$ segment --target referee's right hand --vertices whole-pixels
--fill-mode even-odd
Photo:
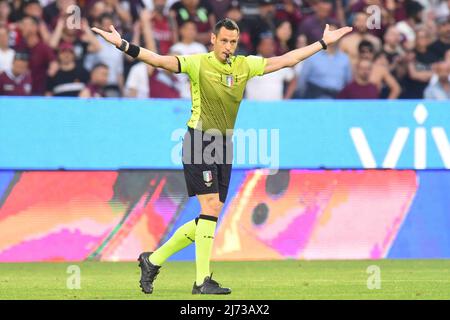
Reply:
[[[92,31],[100,35],[101,36],[107,41],[118,47],[121,45],[122,39],[120,35],[114,27],[112,24],[109,28],[111,32],[108,32],[100,29],[96,27],[91,28]]]

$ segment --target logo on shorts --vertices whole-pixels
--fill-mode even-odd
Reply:
[[[212,175],[211,171],[203,171],[203,180],[205,181],[205,185],[208,187],[210,187],[212,184]]]

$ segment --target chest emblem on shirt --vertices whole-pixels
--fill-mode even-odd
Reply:
[[[227,75],[226,78],[226,83],[228,87],[232,87],[234,83],[234,76],[232,75]]]

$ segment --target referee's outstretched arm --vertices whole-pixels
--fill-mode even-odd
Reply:
[[[125,40],[121,38],[121,36],[111,24],[110,28],[110,32],[105,31],[95,27],[91,28],[92,31],[100,35],[107,41],[111,43],[121,50],[125,52],[134,58],[137,58],[142,61],[155,67],[162,68],[167,70],[171,72],[179,72],[179,66],[178,59],[174,56],[168,56],[160,55],[150,50],[129,43]]]
[[[330,30],[329,24],[327,24],[324,31],[322,39],[305,47],[293,50],[288,52],[283,55],[266,59],[268,60],[264,70],[264,74],[270,73],[286,67],[292,67],[301,61],[307,58],[330,45],[338,41],[342,37],[348,33],[352,31],[352,27],[345,27],[335,30]]]

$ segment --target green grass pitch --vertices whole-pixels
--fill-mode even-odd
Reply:
[[[0,264],[0,300],[9,299],[161,299],[182,300],[223,299],[229,300],[238,299],[261,299],[265,300],[282,299],[422,299],[450,299],[450,260],[383,260],[333,261],[307,261],[288,260],[288,261],[212,262],[213,277],[222,284],[232,288],[232,294],[227,296],[194,296],[190,294],[195,276],[195,267],[193,262],[167,262],[163,267],[155,283],[155,292],[151,295],[144,295],[140,290],[138,283],[140,272],[136,262],[121,262],[113,263],[99,262],[67,263],[30,263]],[[381,289],[368,289],[367,282],[370,275],[366,269],[372,265],[380,267]],[[67,279],[73,275],[67,272],[70,265],[78,265],[81,272],[80,282],[81,289],[67,289]]]

